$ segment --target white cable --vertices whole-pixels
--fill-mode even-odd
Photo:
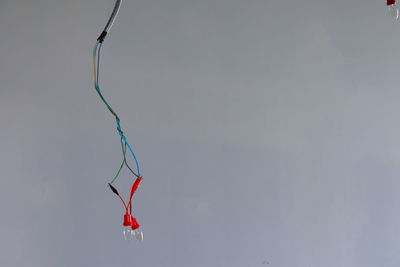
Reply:
[[[116,17],[117,16],[121,6],[121,0],[116,0],[116,2],[114,8],[108,21],[103,31],[99,37],[98,39],[101,43],[102,42],[107,34],[110,30],[113,25],[114,22]]]

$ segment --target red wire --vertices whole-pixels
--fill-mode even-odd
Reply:
[[[140,184],[143,179],[142,177],[137,177],[133,185],[132,186],[131,190],[130,199],[128,205],[129,211],[130,209],[130,214],[132,214],[132,200],[133,196],[137,190]]]
[[[122,197],[118,194],[118,196],[122,202],[127,212],[128,208],[125,202]]]

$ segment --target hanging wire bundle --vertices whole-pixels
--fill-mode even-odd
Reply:
[[[98,38],[94,47],[93,52],[94,87],[96,91],[105,105],[114,117],[116,124],[116,129],[120,139],[123,158],[119,168],[112,180],[108,184],[113,193],[117,195],[121,201],[126,211],[124,216],[123,225],[125,228],[123,232],[125,239],[131,239],[134,235],[139,241],[143,241],[143,234],[139,224],[132,214],[132,200],[135,193],[143,179],[141,175],[139,163],[136,156],[121,127],[121,120],[117,114],[106,100],[101,91],[99,84],[100,51],[104,40],[110,30],[121,7],[121,0],[116,0],[116,2],[112,13],[104,29]],[[123,197],[119,193],[113,184],[116,182],[124,166],[126,166],[136,179],[133,183],[128,201],[124,201]],[[128,148],[135,162],[136,168],[136,173],[128,163],[126,153]]]

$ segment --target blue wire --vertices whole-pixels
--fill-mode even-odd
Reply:
[[[120,131],[119,123],[117,120],[117,123],[118,133],[123,140],[127,145],[134,159],[136,164],[137,172],[137,173],[140,178],[141,174],[139,164],[139,163],[135,154],[131,146],[124,135],[121,132],[123,131]]]

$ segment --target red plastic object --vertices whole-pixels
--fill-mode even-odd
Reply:
[[[134,194],[138,188],[143,179],[142,177],[138,177],[135,181],[131,189],[130,199],[131,197],[131,200]]]
[[[131,221],[132,219],[132,224],[131,226],[132,230],[136,230],[136,229],[140,228],[140,224],[137,222],[136,218],[132,217]]]
[[[387,0],[387,5],[390,6],[395,5],[396,4],[396,0]]]
[[[133,226],[133,223],[132,219],[133,217],[128,213],[127,212],[124,216],[124,219],[123,226]],[[136,220],[135,221],[137,224]]]

